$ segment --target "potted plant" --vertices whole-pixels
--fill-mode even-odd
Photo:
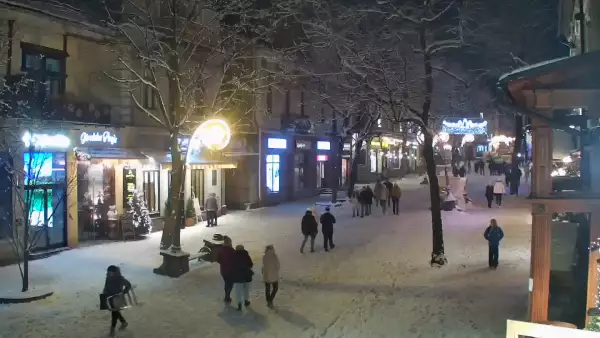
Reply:
[[[187,227],[192,226],[196,224],[196,215],[194,206],[194,202],[192,198],[188,198],[186,205],[185,214],[185,226]]]

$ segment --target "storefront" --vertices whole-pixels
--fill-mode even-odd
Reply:
[[[294,171],[293,175],[294,179],[294,198],[300,198],[307,197],[314,193],[316,174],[311,169],[315,167],[314,150],[314,141],[311,139],[301,139],[297,138],[295,141],[294,166]]]
[[[331,183],[332,167],[330,161],[334,160],[332,157],[330,160],[331,144],[329,141],[317,141],[317,153],[316,158],[317,162],[316,167],[316,188],[332,188]]]

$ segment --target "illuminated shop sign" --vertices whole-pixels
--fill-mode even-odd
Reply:
[[[22,138],[22,142],[24,143],[25,147],[33,146],[39,148],[54,148],[65,149],[70,146],[70,139],[66,136],[62,134],[56,134],[52,135],[46,134],[41,134],[25,132]]]
[[[329,141],[318,141],[317,144],[317,149],[320,150],[330,150],[331,146]]]
[[[463,119],[456,122],[452,122],[445,120],[442,123],[442,131],[451,134],[459,135],[472,134],[476,135],[481,134],[487,134],[487,121],[477,122],[467,119]]]
[[[287,141],[286,139],[276,138],[268,138],[267,141],[267,147],[270,149],[286,149],[287,147]]]
[[[105,131],[101,133],[97,132],[92,133],[82,132],[80,136],[80,143],[83,145],[91,143],[102,144],[107,144],[114,145],[118,143],[118,137],[114,134],[109,131]]]
[[[328,161],[328,155],[317,155],[317,161],[319,162],[323,162]]]
[[[305,141],[297,140],[296,143],[296,147],[297,149],[308,150],[311,148],[312,144],[310,141]]]

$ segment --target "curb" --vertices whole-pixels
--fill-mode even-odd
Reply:
[[[52,291],[47,291],[49,292],[45,292],[35,295],[22,297],[18,297],[18,293],[13,296],[6,297],[0,296],[0,304],[17,304],[28,303],[45,299],[53,295],[55,293]]]

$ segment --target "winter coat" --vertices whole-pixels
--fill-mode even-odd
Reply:
[[[318,225],[315,218],[312,214],[305,214],[302,219],[301,226],[302,230],[302,234],[305,236],[313,236],[317,234],[318,232]]]
[[[381,199],[382,193],[385,189],[385,188],[382,183],[377,183],[374,188],[373,191],[373,195],[374,193],[375,198],[380,199]]]
[[[208,211],[216,211],[219,209],[218,206],[217,198],[215,197],[208,197],[205,202],[205,210]]]
[[[366,189],[360,194],[364,193],[363,203],[371,205],[373,202],[374,194],[372,190],[370,189]]]
[[[233,266],[233,262],[235,253],[235,249],[231,247],[223,245],[219,249],[217,256],[217,261],[220,266],[220,272],[222,276],[229,276],[232,274]]]
[[[354,194],[353,194],[351,198],[351,203],[353,207],[359,207],[360,205],[360,203],[358,193]]]
[[[235,250],[233,257],[232,274],[231,276],[234,283],[248,283],[252,282],[252,277],[254,273],[252,270],[253,264],[248,252],[245,250]]]
[[[262,262],[262,267],[263,281],[266,283],[273,283],[278,282],[280,278],[279,274],[280,268],[280,263],[277,255],[274,250],[270,250],[265,252]]]
[[[121,275],[117,275],[113,276],[107,276],[105,281],[105,285],[102,293],[107,296],[112,296],[121,293],[128,293],[131,288],[131,283]]]
[[[391,197],[394,198],[400,198],[402,194],[401,188],[398,186],[393,186],[391,192]]]
[[[393,184],[391,182],[387,181],[385,182],[384,183],[384,184],[387,189],[389,194],[391,194],[391,191],[393,187]]]
[[[494,194],[494,186],[492,185],[487,185],[486,187],[485,194],[486,198],[491,200],[493,198]]]
[[[503,182],[499,181],[496,181],[493,188],[493,193],[496,194],[504,194],[505,192],[505,185]]]
[[[484,233],[484,237],[488,242],[490,247],[491,246],[498,246],[501,240],[503,239],[504,235],[503,230],[498,226],[494,227],[490,226],[488,226]]]
[[[325,212],[320,218],[320,222],[322,226],[322,229],[323,233],[329,232],[333,232],[333,226],[336,222],[336,220],[334,216],[329,212]]]
[[[385,188],[381,190],[379,197],[379,199],[385,201],[387,200],[389,196],[389,192],[387,188],[383,187]]]

